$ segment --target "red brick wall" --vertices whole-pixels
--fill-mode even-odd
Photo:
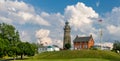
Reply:
[[[74,49],[88,49],[92,47],[93,45],[94,47],[94,40],[91,38],[89,42],[75,42],[74,45]],[[86,44],[87,48],[85,46]],[[81,44],[81,48],[80,46]]]
[[[94,47],[94,41],[92,37],[88,43],[88,47],[91,48],[93,45]]]
[[[88,43],[87,42],[81,42],[81,43],[79,42],[74,43],[74,50],[76,48],[76,49],[88,49]],[[85,47],[85,45],[87,46]],[[87,47],[87,48],[86,48]]]

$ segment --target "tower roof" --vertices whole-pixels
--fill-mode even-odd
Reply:
[[[66,20],[65,24],[69,24],[68,20],[67,22]]]
[[[68,30],[66,29],[71,29],[69,25],[69,22],[67,20],[65,23],[64,31],[65,29]]]

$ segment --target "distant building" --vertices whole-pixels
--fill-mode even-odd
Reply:
[[[105,43],[96,43],[93,47],[98,49],[101,50],[112,50],[113,48],[113,43],[107,42],[103,42]]]
[[[47,50],[47,46],[40,46],[38,49],[38,53],[46,52]]]
[[[68,44],[72,45],[71,44],[71,34],[70,36],[71,29],[69,25],[69,22],[67,22],[65,23],[64,32],[64,36],[63,45],[63,49],[66,49],[65,45]]]
[[[82,37],[76,36],[76,37],[73,41],[74,49],[77,50],[84,49],[88,49],[92,47],[93,45],[94,47],[94,40],[91,34],[90,36],[86,37]]]
[[[49,51],[47,52],[52,51],[60,51],[60,48],[56,46],[42,46],[38,48],[38,51],[39,53]]]

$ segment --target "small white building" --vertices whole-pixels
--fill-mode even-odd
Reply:
[[[60,51],[60,48],[56,47],[54,47],[54,51]]]
[[[53,47],[52,46],[48,46],[47,49],[47,51],[54,51]]]
[[[60,48],[56,46],[42,46],[38,48],[38,51],[39,53],[49,51],[60,51]]]
[[[107,42],[103,43],[98,43],[95,45],[94,46],[95,48],[103,50],[112,50],[113,46],[113,43]]]
[[[38,53],[45,52],[47,51],[47,47],[46,46],[42,46],[38,48]]]

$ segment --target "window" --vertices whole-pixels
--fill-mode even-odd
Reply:
[[[87,43],[86,45],[85,43],[84,48],[88,48]]]
[[[83,46],[79,45],[79,49],[80,48]]]

